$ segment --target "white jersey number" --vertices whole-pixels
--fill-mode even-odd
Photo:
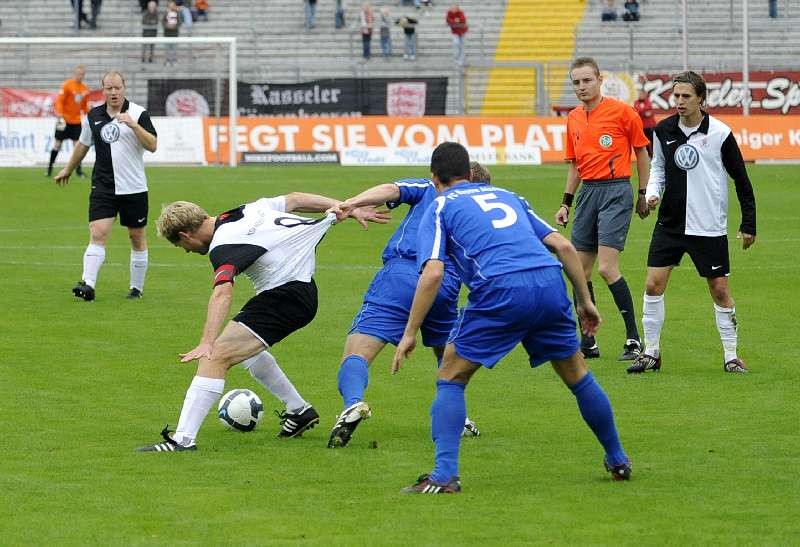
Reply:
[[[516,211],[510,206],[504,203],[491,202],[489,201],[498,199],[495,193],[489,193],[471,196],[474,201],[479,205],[484,212],[489,212],[493,210],[498,209],[504,213],[503,218],[492,220],[493,227],[497,229],[509,227],[515,223],[518,217]]]

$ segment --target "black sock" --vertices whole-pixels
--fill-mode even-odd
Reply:
[[[610,291],[625,323],[627,339],[640,340],[635,317],[632,298],[630,290],[624,277],[620,277],[617,281],[612,284],[608,285]]]
[[[48,173],[52,173],[52,168],[59,151],[54,149],[53,148],[50,152],[50,156],[48,168]]]
[[[83,175],[82,167],[80,163],[79,163],[76,169],[76,174],[80,176]]]
[[[581,332],[581,348],[589,348],[593,347],[596,343],[595,337],[586,335]],[[592,304],[596,304],[595,296],[593,290],[593,286],[592,281],[588,281],[587,284]]]

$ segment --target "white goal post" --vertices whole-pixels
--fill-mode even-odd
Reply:
[[[238,162],[237,133],[237,37],[20,37],[8,38],[0,37],[0,46],[15,46],[19,47],[40,45],[61,45],[74,46],[89,45],[108,46],[158,44],[171,44],[191,46],[192,44],[205,45],[212,44],[227,45],[228,49],[228,126],[229,166],[236,167]],[[71,66],[65,66],[65,71],[71,70]]]

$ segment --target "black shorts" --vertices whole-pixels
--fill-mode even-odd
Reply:
[[[89,222],[106,218],[114,218],[119,214],[121,225],[132,228],[139,228],[147,225],[148,207],[148,192],[123,195],[118,195],[103,193],[91,192],[89,202]]]
[[[706,278],[724,277],[730,274],[730,268],[727,235],[713,237],[676,234],[663,231],[657,225],[654,230],[649,249],[647,266],[652,267],[666,267],[679,265],[684,253],[688,253],[700,276]]]
[[[233,319],[244,326],[268,347],[277,343],[289,335],[310,323],[316,315],[318,304],[317,288],[313,279],[309,282],[293,281],[272,289],[261,292],[249,300],[242,309]]]
[[[66,124],[64,129],[60,129],[56,128],[55,133],[55,139],[61,141],[67,140],[71,140],[75,141],[79,139],[81,131],[81,124],[80,123],[76,124]]]

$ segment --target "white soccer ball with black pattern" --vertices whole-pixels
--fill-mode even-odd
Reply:
[[[234,429],[240,431],[252,431],[256,426],[263,415],[263,404],[259,397],[253,392],[247,389],[235,389],[226,393],[220,401],[218,408],[218,416],[223,425],[230,429]]]

